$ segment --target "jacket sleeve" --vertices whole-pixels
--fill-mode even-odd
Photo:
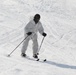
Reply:
[[[30,22],[26,25],[25,30],[25,32],[28,33],[29,32],[33,32],[33,29],[32,22]]]
[[[44,29],[41,22],[39,24],[39,29],[38,30],[41,35],[44,31]]]

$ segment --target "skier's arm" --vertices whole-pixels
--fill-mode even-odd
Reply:
[[[26,25],[25,30],[26,33],[31,32],[32,28],[31,30],[31,23],[30,22]]]
[[[40,21],[39,25],[39,29],[38,30],[41,35],[44,31],[44,29]]]
[[[30,22],[26,25],[25,30],[25,32],[27,35],[31,35],[33,31],[32,27],[33,27],[31,22]]]
[[[40,24],[39,30],[40,34],[42,34],[45,38],[47,35],[44,31],[44,29],[41,23]]]

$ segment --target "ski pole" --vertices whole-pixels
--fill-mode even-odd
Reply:
[[[23,42],[25,40],[27,40],[25,39],[29,36],[26,37],[20,42],[18,46],[16,46],[16,48],[10,53],[7,55],[9,56],[20,46]]]
[[[39,52],[40,50],[45,37],[43,37],[43,38],[40,45],[37,55],[39,55]],[[46,59],[43,60],[44,62],[48,60]],[[39,61],[39,60],[38,59],[38,61]]]
[[[41,47],[45,37],[43,37],[43,38],[40,45],[38,52],[40,51]]]

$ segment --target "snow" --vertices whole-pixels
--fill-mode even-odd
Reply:
[[[76,1],[74,0],[0,0],[0,75],[37,75],[76,75],[76,15]],[[29,21],[30,20],[31,20],[36,13],[39,13],[41,16],[41,21],[45,30],[46,34],[47,32],[47,37],[45,37],[44,41],[41,48],[39,57],[42,59],[45,59],[46,57],[47,61],[45,62],[41,62],[43,61],[38,62],[30,59],[20,57],[21,53],[22,44],[12,53],[10,57],[7,57],[8,54],[15,49],[15,48],[24,38],[24,28]],[[30,41],[27,52],[27,54],[31,59],[32,57],[32,41]],[[43,37],[39,34],[38,33],[38,38],[39,46]]]

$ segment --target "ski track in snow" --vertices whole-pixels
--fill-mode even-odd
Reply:
[[[62,0],[64,1],[58,0],[37,0],[39,1],[31,0],[25,0],[27,1],[21,0],[5,0],[7,1],[0,0],[0,75],[37,75],[76,75],[76,24],[76,16],[75,18],[76,12],[76,6],[74,5],[72,5],[73,1],[71,4],[71,6],[69,6],[69,0]],[[24,36],[24,28],[25,26],[28,22],[33,17],[35,13],[40,13],[42,17],[41,18],[42,23],[44,27],[46,34],[47,32],[47,37],[45,38],[44,43],[43,43],[41,48],[39,57],[43,59],[45,59],[46,57],[47,61],[46,62],[36,61],[27,58],[23,58],[20,56],[21,50],[22,45],[20,45],[18,49],[10,56],[12,57],[7,57],[8,54],[23,40]],[[30,58],[32,58],[32,42],[30,41],[27,53]],[[44,38],[39,34],[38,33],[39,37],[38,36],[39,46],[40,44],[42,39],[40,38]],[[70,1],[71,3],[71,0]]]

